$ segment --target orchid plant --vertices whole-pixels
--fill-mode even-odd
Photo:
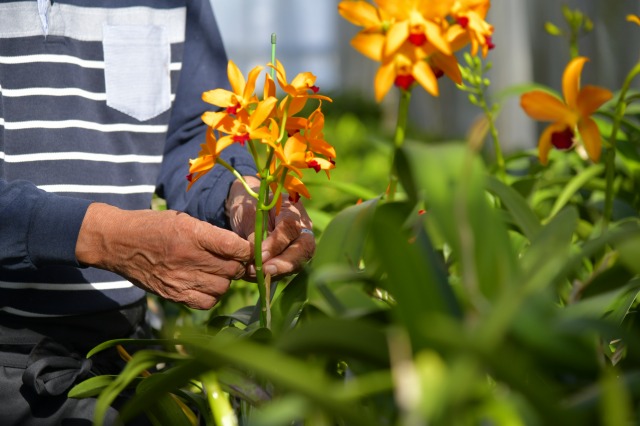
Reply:
[[[261,247],[266,231],[265,226],[269,211],[275,209],[278,214],[283,193],[287,190],[290,201],[297,202],[301,195],[310,199],[310,193],[302,181],[303,176],[302,169],[313,169],[316,173],[324,170],[329,178],[329,171],[335,167],[336,152],[332,145],[323,139],[324,116],[322,110],[322,101],[332,101],[329,97],[319,94],[315,75],[309,72],[300,73],[289,82],[284,66],[276,60],[267,65],[273,72],[264,74],[264,83],[261,96],[256,95],[257,80],[265,67],[261,66],[254,67],[248,74],[246,79],[233,61],[229,61],[227,69],[231,90],[218,88],[202,93],[202,99],[220,110],[204,112],[202,119],[208,126],[205,140],[197,157],[189,161],[188,190],[203,176],[217,165],[227,168],[242,183],[248,194],[256,200],[255,239],[255,265],[261,305],[260,326],[269,328],[270,319],[269,298],[270,276],[263,273]],[[261,183],[258,192],[251,188],[243,176],[221,157],[221,151],[235,143],[247,147],[253,156]],[[310,99],[317,101],[317,106],[308,116],[300,115]],[[278,99],[275,79],[285,94]]]

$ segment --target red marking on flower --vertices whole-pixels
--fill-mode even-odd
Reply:
[[[244,146],[246,142],[250,139],[248,134],[244,133],[246,134],[238,135],[234,135],[232,138],[233,141],[236,142],[240,143],[241,146]]]
[[[231,106],[226,108],[226,112],[229,114],[231,114],[236,115],[239,108],[240,108],[237,104],[236,106]]]
[[[417,46],[421,46],[426,43],[427,39],[426,35],[423,33],[413,33],[409,35],[408,40],[411,43]]]
[[[421,209],[418,211],[418,215],[423,215],[427,212],[426,211],[425,209]]]
[[[457,18],[456,19],[457,23],[464,29],[466,29],[468,26],[469,22],[469,18],[464,16],[462,16]]]
[[[495,48],[496,47],[494,43],[492,41],[492,37],[490,36],[485,36],[485,41],[489,50],[491,50]]]
[[[557,132],[552,133],[551,138],[551,142],[553,146],[557,149],[562,150],[566,150],[572,147],[574,142],[573,137],[574,139],[574,134],[572,130],[567,127],[563,131]]]
[[[288,200],[293,203],[297,203],[300,199],[300,195],[297,193],[292,193],[294,194],[290,194]]]
[[[193,173],[189,173],[191,174],[186,175],[186,180],[187,178],[188,182],[192,182],[193,180]]]
[[[310,89],[314,92],[312,93],[318,93],[320,89],[319,88],[318,86],[314,85],[312,86],[310,86],[309,89]]]
[[[321,170],[321,166],[316,160],[312,160],[307,162],[307,166],[310,168],[313,168],[316,172],[317,173]]]
[[[331,164],[335,166],[336,164],[335,159],[331,158],[328,159]]]
[[[413,83],[415,82],[415,78],[410,74],[405,74],[407,75],[398,75],[395,80],[394,83],[396,86],[401,88],[405,90],[408,90]]]
[[[437,67],[433,66],[431,66],[431,68],[436,78],[439,79],[444,76],[444,71],[441,69]]]

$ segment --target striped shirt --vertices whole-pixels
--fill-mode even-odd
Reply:
[[[199,117],[208,107],[200,99],[201,92],[226,85],[226,58],[209,0],[125,0],[0,1],[0,312],[26,316],[73,315],[115,309],[139,301],[145,293],[120,276],[99,269],[79,267],[74,253],[77,236],[88,205],[95,200],[126,209],[148,209],[154,191],[166,199],[169,208],[180,210],[219,226],[227,226],[223,203],[234,176],[218,167],[187,193],[188,159],[196,156],[206,128]],[[243,174],[255,174],[252,158],[240,146],[232,146],[224,156]]]

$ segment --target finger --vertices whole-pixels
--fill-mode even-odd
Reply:
[[[193,290],[183,293],[183,300],[178,301],[182,303],[190,308],[194,309],[205,310],[211,309],[220,300],[216,297],[208,294]]]
[[[204,223],[203,226],[208,225],[204,231],[200,233],[200,243],[204,249],[221,257],[226,259],[230,259],[242,262],[246,262],[250,260],[252,255],[251,246],[249,242],[233,232]]]
[[[301,236],[301,231],[302,227],[298,221],[293,219],[285,218],[276,223],[275,227],[262,244],[262,252],[263,262],[265,262],[271,258],[280,254],[295,240]]]
[[[305,264],[313,257],[316,245],[314,236],[309,233],[303,233],[292,243],[277,256],[264,263],[264,272],[274,276],[288,275],[297,272],[302,269]]]

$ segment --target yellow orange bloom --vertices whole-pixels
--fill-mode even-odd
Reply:
[[[376,74],[374,82],[374,88],[376,101],[380,102],[394,84],[404,90],[409,90],[412,84],[417,81],[426,91],[434,96],[438,96],[439,92],[436,75],[429,64],[423,59],[418,56],[417,49],[405,43],[396,54],[384,61]]]
[[[227,69],[228,76],[232,91],[219,88],[202,93],[202,99],[206,102],[222,108],[226,108],[228,113],[235,113],[242,108],[246,109],[249,104],[257,102],[254,92],[257,78],[264,67],[258,66],[251,70],[246,81],[243,75],[234,62],[230,60]]]
[[[200,145],[201,149],[196,159],[189,160],[189,174],[187,178],[189,182],[187,190],[201,177],[210,171],[214,167],[221,152],[233,142],[232,140],[221,141],[217,140],[212,128],[208,128],[207,130],[205,143]]]
[[[627,21],[635,23],[638,25],[640,25],[640,16],[630,14],[626,16]]]
[[[549,93],[537,90],[526,93],[521,97],[521,106],[528,115],[535,120],[552,122],[543,132],[539,139],[539,158],[542,164],[546,164],[548,160],[548,154],[552,147],[559,149],[569,149],[574,145],[576,133],[580,135],[584,147],[589,157],[596,163],[599,159],[601,154],[602,142],[600,133],[596,124],[590,116],[603,104],[614,96],[609,90],[594,86],[585,86],[581,88],[580,78],[583,67],[588,59],[584,57],[578,57],[569,62],[564,72],[562,82],[562,88],[564,100],[559,99]]]
[[[393,85],[408,91],[416,81],[428,92],[436,97],[439,93],[437,79],[444,74],[457,83],[461,83],[462,79],[457,60],[454,53],[470,43],[474,55],[481,49],[484,56],[493,46],[492,39],[493,27],[484,20],[490,5],[490,0],[372,0],[372,4],[363,0],[342,0],[338,6],[339,12],[347,21],[364,28],[350,41],[355,49],[371,59],[382,63],[376,75],[374,85],[377,102],[381,101]]]
[[[490,0],[456,0],[451,12],[457,23],[466,30],[469,35],[471,46],[471,54],[475,56],[479,48],[482,48],[483,57],[486,56],[489,50],[495,47],[492,41],[492,37],[494,29],[492,25],[488,24],[485,19],[490,7]]]
[[[392,55],[401,47],[403,43],[408,42],[416,46],[430,45],[444,54],[451,55],[452,51],[445,34],[448,24],[445,18],[453,5],[453,0],[376,0],[381,9],[395,18],[395,22],[391,23],[386,33],[385,56]]]

